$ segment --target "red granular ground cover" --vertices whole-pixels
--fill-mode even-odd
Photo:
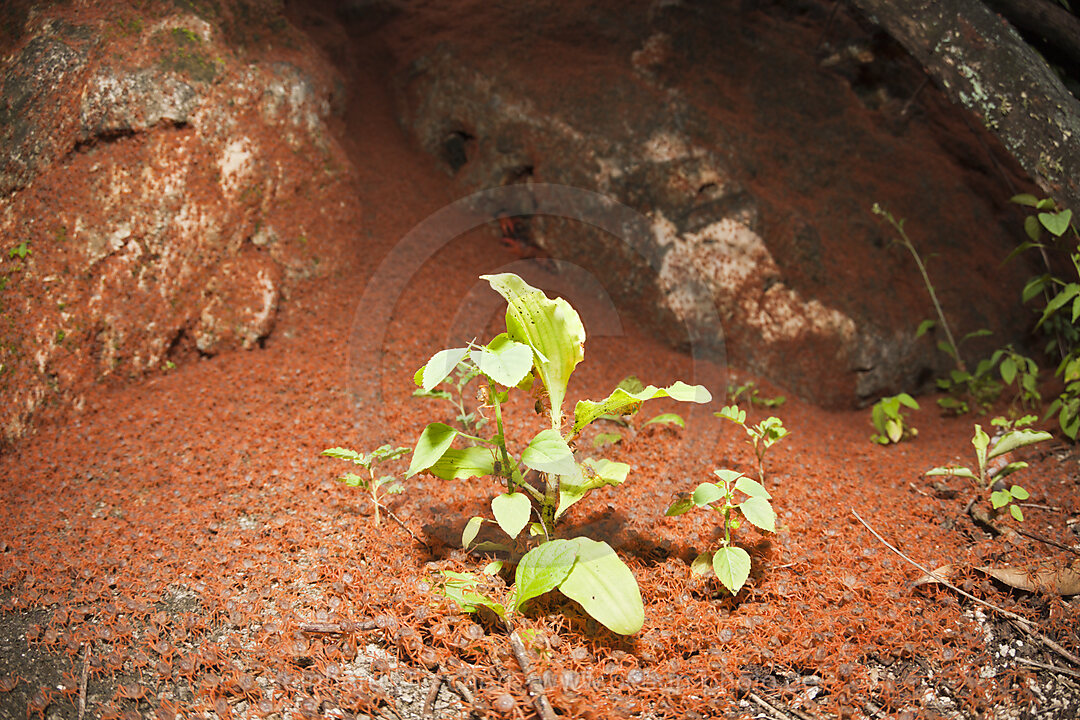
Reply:
[[[484,511],[496,488],[490,481],[446,482],[418,476],[389,505],[431,548],[430,552],[392,523],[375,529],[364,496],[332,480],[345,467],[317,453],[336,444],[367,450],[386,441],[411,446],[427,419],[451,420],[448,406],[409,397],[413,370],[444,345],[453,303],[490,265],[511,260],[493,232],[478,231],[446,248],[414,278],[388,329],[382,360],[383,407],[354,407],[348,387],[347,351],[355,308],[366,279],[361,268],[296,292],[265,348],[210,359],[180,358],[176,369],[145,380],[100,388],[88,396],[84,412],[54,418],[1,458],[5,518],[0,565],[5,624],[33,615],[22,642],[52,654],[66,691],[43,688],[54,707],[73,707],[83,655],[90,645],[89,679],[115,689],[91,709],[107,718],[131,709],[267,716],[288,709],[317,717],[331,707],[371,713],[391,699],[349,668],[372,662],[361,653],[369,643],[384,647],[416,682],[434,673],[466,687],[480,712],[504,693],[516,699],[508,717],[532,713],[506,637],[494,624],[458,612],[433,589],[437,569],[475,570],[484,562],[455,549],[464,521]],[[941,419],[929,398],[913,417],[918,439],[885,449],[871,444],[868,411],[829,413],[790,399],[777,413],[792,432],[766,459],[781,528],[767,537],[747,526],[737,537],[755,558],[750,585],[733,600],[711,579],[691,579],[687,562],[718,542],[719,525],[703,512],[667,519],[662,513],[676,492],[691,489],[718,466],[753,472],[753,457],[738,427],[699,415],[683,430],[644,430],[605,453],[634,466],[625,486],[598,491],[568,513],[567,529],[606,539],[619,550],[637,576],[646,605],[646,624],[634,638],[612,636],[555,593],[536,602],[520,625],[535,632],[536,662],[555,708],[573,717],[700,717],[761,710],[737,705],[751,695],[813,714],[865,715],[870,701],[885,714],[936,714],[926,692],[950,699],[966,717],[1000,704],[1023,709],[1035,702],[1026,684],[1035,671],[996,654],[1009,629],[976,622],[971,604],[943,590],[910,587],[918,572],[885,549],[849,514],[852,508],[906,553],[932,567],[954,562],[969,591],[1039,622],[1044,632],[1075,652],[1077,608],[1057,598],[1006,593],[970,568],[1045,560],[1066,564],[1070,554],[1027,539],[993,540],[963,513],[974,490],[955,480],[956,497],[935,497],[922,473],[936,464],[969,459],[972,418]],[[631,371],[654,383],[693,375],[687,359],[638,331],[629,319],[625,335],[590,341],[571,392],[596,398]],[[1027,507],[1026,530],[1072,546],[1077,496],[1076,450],[1057,445],[1031,454],[1032,468],[1021,476],[1038,507]],[[304,633],[309,622],[344,623],[344,633]],[[38,692],[24,682],[1,698]],[[509,406],[510,416],[529,415],[520,401]]]
[[[355,257],[330,258],[338,272],[294,290],[264,348],[206,359],[181,354],[174,369],[136,381],[115,381],[93,389],[80,413],[56,409],[33,434],[0,456],[4,517],[0,539],[1,717],[76,716],[81,672],[88,673],[87,714],[91,717],[351,717],[359,713],[420,717],[433,682],[443,687],[430,716],[533,716],[507,637],[489,618],[466,616],[442,599],[435,587],[439,569],[477,570],[485,561],[456,550],[464,522],[485,511],[497,487],[489,481],[445,482],[417,476],[388,505],[429,548],[390,522],[375,528],[364,494],[333,481],[346,466],[317,453],[338,444],[364,451],[387,442],[412,446],[426,421],[453,419],[449,406],[411,397],[413,372],[452,337],[451,319],[479,275],[518,260],[500,241],[497,223],[457,239],[412,276],[380,343],[355,331],[361,293],[381,282],[378,262],[415,223],[454,199],[431,159],[411,150],[396,126],[386,90],[375,80],[355,88],[347,117],[364,119],[344,137],[356,167],[360,206]],[[1055,679],[1013,656],[1061,666],[1064,661],[965,599],[933,586],[911,587],[919,572],[892,554],[852,517],[851,508],[909,556],[933,568],[952,562],[963,589],[1037,622],[1042,632],[1075,654],[1078,650],[1076,601],[1009,591],[974,570],[978,566],[1070,563],[1075,554],[1023,537],[995,538],[973,524],[964,509],[976,490],[955,479],[952,498],[934,492],[922,473],[948,461],[971,462],[972,417],[943,420],[928,397],[912,418],[919,438],[887,449],[870,444],[869,411],[828,412],[791,399],[775,412],[792,432],[766,459],[779,529],[767,537],[746,525],[736,537],[755,559],[749,586],[733,599],[712,579],[691,578],[688,561],[717,545],[721,527],[703,512],[667,519],[662,514],[677,492],[691,490],[719,466],[754,473],[753,457],[740,428],[697,413],[683,430],[644,429],[603,454],[633,465],[624,486],[599,490],[567,513],[566,533],[587,532],[614,545],[638,578],[646,608],[645,627],[632,639],[613,636],[556,593],[537,599],[520,621],[553,706],[567,718],[767,716],[784,717],[981,717],[1000,707],[1022,716],[1070,716],[1048,708],[1045,688]],[[628,373],[657,384],[696,377],[688,358],[652,339],[624,314],[622,335],[591,338],[567,400],[602,397]],[[1032,494],[1024,530],[1075,548],[1079,458],[1075,448],[1053,443],[1026,454],[1033,466],[1016,477]],[[367,347],[378,363],[379,405],[354,380],[370,368],[349,367],[350,351]],[[511,418],[531,416],[525,399],[510,403]],[[340,632],[304,632],[312,622]],[[783,392],[758,380],[765,396]],[[733,370],[728,381],[752,377]],[[520,436],[525,420],[510,421]]]

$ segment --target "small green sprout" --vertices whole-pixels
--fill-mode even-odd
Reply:
[[[29,241],[24,241],[19,244],[9,249],[9,258],[13,258],[17,257],[24,260],[24,259],[32,254]]]
[[[637,404],[627,407],[624,415],[602,414],[597,420],[607,422],[630,431],[631,437],[637,434],[638,430],[634,425],[632,421],[641,405]],[[685,427],[685,420],[678,414],[670,412],[656,415],[640,425],[641,430],[651,425]],[[605,432],[600,432],[593,439],[593,446],[599,448],[604,446],[617,444],[623,440],[623,432],[616,430]],[[617,387],[630,393],[639,393],[646,387],[636,376],[632,375],[621,381]]]
[[[871,437],[872,441],[884,445],[900,442],[904,439],[916,437],[918,433],[917,429],[906,424],[904,416],[900,408],[902,406],[916,410],[920,409],[918,404],[908,393],[901,393],[894,396],[883,398],[872,407],[872,422],[878,433]]]
[[[761,395],[754,381],[749,381],[741,385],[735,385],[729,384],[727,390],[729,402],[736,404],[741,396],[745,395],[752,405],[773,409],[779,407],[786,402],[786,397],[782,395],[770,398]]]
[[[394,460],[410,452],[409,448],[405,447],[392,448],[388,443],[367,454],[340,447],[331,448],[323,451],[320,455],[350,461],[366,471],[367,476],[354,473],[346,473],[336,479],[349,487],[359,487],[369,492],[374,511],[374,521],[376,526],[380,526],[380,509],[385,507],[380,500],[380,490],[393,495],[402,492],[402,485],[395,475],[385,475],[377,478],[375,473],[377,465]]]
[[[996,511],[1008,505],[1012,516],[1018,521],[1023,521],[1023,515],[1019,508],[1011,504],[1014,499],[1026,499],[1030,496],[1025,489],[1017,485],[1005,486],[1004,478],[1029,465],[1023,461],[1012,461],[992,466],[991,461],[1004,456],[1014,450],[1053,438],[1051,433],[1024,428],[1036,419],[1032,414],[1015,421],[995,417],[991,422],[1003,431],[993,442],[979,424],[975,424],[975,432],[971,442],[975,449],[977,464],[977,472],[965,466],[940,466],[927,471],[926,476],[953,476],[971,479],[981,490],[991,490],[991,503]]]
[[[770,502],[771,496],[762,485],[732,470],[720,469],[713,471],[721,483],[704,482],[697,487],[692,494],[685,494],[670,505],[665,514],[669,516],[678,516],[694,508],[708,508],[723,513],[725,537],[719,550],[700,554],[692,563],[691,570],[694,574],[702,575],[712,571],[732,595],[736,595],[748,579],[751,565],[750,555],[742,548],[732,545],[731,533],[741,525],[735,513],[740,513],[746,521],[764,531],[775,532],[775,514]],[[748,499],[735,503],[736,492],[746,495]]]
[[[747,425],[746,420],[746,412],[736,405],[724,406],[721,411],[713,413],[718,417],[728,420],[742,427],[748,436],[748,443],[753,446],[757,462],[759,483],[764,484],[764,459],[767,452],[771,447],[789,434],[779,418],[771,416],[755,425]]]

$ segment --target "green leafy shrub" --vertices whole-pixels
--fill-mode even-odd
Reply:
[[[748,442],[753,447],[757,463],[759,482],[764,484],[764,459],[769,449],[789,434],[779,418],[771,416],[754,425],[747,425],[746,420],[746,412],[736,405],[724,406],[721,411],[713,414],[719,417],[728,420],[742,427],[748,436]]]
[[[706,574],[711,570],[725,587],[735,596],[747,581],[751,565],[750,555],[743,549],[732,544],[732,532],[740,527],[739,514],[748,522],[762,530],[769,532],[775,532],[775,515],[770,502],[771,496],[762,485],[732,470],[722,469],[713,471],[721,483],[703,482],[691,494],[682,496],[673,502],[666,511],[666,516],[678,516],[694,508],[711,509],[722,513],[725,536],[721,546],[718,550],[701,554],[692,562],[691,571],[696,574]],[[737,492],[747,496],[742,502],[735,502]]]
[[[871,438],[874,442],[884,445],[892,443],[898,443],[905,439],[917,436],[918,432],[916,428],[908,426],[901,410],[901,406],[916,410],[920,409],[918,404],[908,393],[901,393],[897,395],[880,399],[872,408],[872,422],[878,433]]]
[[[1014,450],[1050,439],[1052,434],[1023,427],[1034,421],[1035,416],[1029,415],[1014,422],[1003,418],[995,418],[991,423],[1002,430],[993,443],[980,424],[975,424],[975,432],[971,442],[975,449],[977,464],[977,472],[968,467],[960,466],[943,466],[934,468],[927,472],[926,476],[953,476],[971,479],[980,489],[990,491],[992,507],[997,511],[1008,505],[1011,515],[1018,521],[1023,522],[1023,514],[1019,507],[1011,504],[1013,499],[1026,499],[1029,493],[1023,488],[1016,485],[1006,486],[1004,478],[1029,465],[1023,461],[1014,461],[992,466],[990,462]]]
[[[562,298],[551,299],[514,274],[481,275],[507,301],[506,330],[485,344],[438,351],[413,378],[424,391],[431,391],[462,364],[483,379],[479,394],[494,418],[495,432],[489,437],[467,433],[440,422],[428,423],[417,442],[406,477],[425,472],[445,480],[492,476],[505,483],[506,491],[491,500],[492,520],[476,516],[467,523],[462,538],[464,547],[507,552],[513,562],[521,546],[541,537],[543,541],[519,559],[518,566],[528,557],[530,562],[515,575],[514,595],[500,607],[516,610],[533,594],[521,585],[526,580],[530,586],[555,588],[582,605],[586,612],[614,632],[627,635],[636,633],[643,621],[643,606],[635,578],[607,543],[583,537],[558,542],[555,525],[566,510],[597,488],[622,484],[629,472],[629,465],[604,459],[587,459],[578,463],[572,446],[587,426],[604,416],[618,416],[631,412],[647,400],[665,397],[684,402],[707,403],[712,399],[705,387],[676,382],[664,389],[649,385],[637,391],[618,388],[601,401],[579,400],[569,427],[564,428],[563,406],[571,374],[584,357],[585,330],[576,311]],[[502,408],[512,391],[531,392],[536,412],[545,416],[547,427],[534,435],[518,452],[506,434]],[[447,576],[447,594],[467,609],[472,606],[466,598],[487,597],[475,591],[481,579]],[[494,523],[512,542],[475,543],[483,523]],[[453,447],[459,438],[471,446]]]
[[[380,526],[380,510],[385,508],[380,499],[380,492],[392,494],[402,493],[403,487],[396,475],[384,475],[376,478],[376,466],[394,460],[408,453],[410,448],[404,447],[393,448],[388,443],[367,454],[340,447],[331,448],[323,451],[321,455],[351,462],[365,471],[366,476],[350,472],[339,476],[337,480],[351,487],[359,487],[369,493],[374,512],[374,524]]]
[[[1044,352],[1061,358],[1056,373],[1065,383],[1062,393],[1048,407],[1046,418],[1056,415],[1061,431],[1074,442],[1080,429],[1080,315],[1080,235],[1070,209],[1060,209],[1051,198],[1039,199],[1027,193],[1012,197],[1013,202],[1032,208],[1035,213],[1025,218],[1025,229],[1028,239],[1015,250],[1013,255],[1032,249],[1037,249],[1046,267],[1046,273],[1030,278],[1023,291],[1021,300],[1026,303],[1039,298],[1044,300],[1036,327],[1048,338]],[[1076,273],[1076,280],[1057,277],[1049,253],[1063,254]],[[1049,234],[1050,241],[1044,241],[1043,231]]]

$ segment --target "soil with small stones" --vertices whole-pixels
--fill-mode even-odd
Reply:
[[[105,383],[88,395],[82,412],[57,410],[0,459],[4,519],[0,547],[0,719],[77,718],[81,702],[87,718],[528,717],[534,713],[506,635],[489,617],[465,615],[437,591],[440,570],[478,570],[486,561],[457,549],[466,519],[485,512],[498,487],[488,480],[447,482],[415,476],[387,504],[415,537],[390,522],[376,527],[365,495],[334,481],[345,467],[318,453],[335,445],[367,450],[387,442],[412,447],[426,421],[454,419],[446,403],[411,397],[413,371],[455,337],[451,319],[481,275],[517,263],[536,285],[558,288],[557,264],[523,261],[502,242],[495,223],[456,239],[421,266],[397,301],[381,342],[359,332],[371,319],[355,316],[365,292],[379,292],[378,265],[396,240],[455,197],[432,159],[414,150],[397,128],[376,48],[360,64],[342,137],[357,165],[365,247],[336,260],[339,272],[295,291],[264,348],[207,359],[181,353],[174,368],[139,381]],[[775,410],[748,408],[754,422],[775,413],[792,432],[766,457],[767,482],[780,518],[776,534],[741,528],[735,540],[754,557],[748,586],[732,599],[712,578],[691,577],[689,561],[719,543],[717,519],[699,512],[666,519],[666,505],[723,466],[754,474],[753,455],[740,428],[694,412],[685,429],[636,426],[617,445],[594,449],[591,434],[581,440],[582,452],[627,461],[633,469],[624,486],[599,490],[567,512],[565,532],[609,541],[636,574],[645,603],[646,625],[630,639],[612,635],[555,592],[533,601],[519,623],[551,704],[564,717],[947,717],[1072,718],[1080,714],[1080,669],[985,608],[940,586],[911,584],[922,573],[889,551],[854,518],[851,509],[912,559],[932,568],[951,563],[962,589],[1026,618],[1070,653],[1080,652],[1076,599],[1012,591],[974,570],[979,566],[1068,566],[1078,544],[1080,452],[1055,441],[1022,454],[1032,466],[1014,477],[1031,492],[1024,529],[1074,551],[1015,535],[997,536],[974,524],[965,509],[976,490],[959,479],[936,491],[922,474],[934,465],[971,461],[971,425],[987,418],[942,418],[928,396],[911,416],[919,438],[888,448],[870,444],[869,412],[826,412],[791,399]],[[735,369],[700,367],[639,329],[633,316],[622,316],[622,335],[591,335],[568,400],[602,397],[628,373],[656,384],[709,378],[715,390],[754,378]],[[535,425],[530,398],[508,405],[508,436],[520,438]],[[588,327],[602,303],[579,291],[573,298]],[[376,359],[378,372],[349,365],[360,356]],[[784,392],[758,379],[763,397]],[[683,408],[657,403],[650,413]],[[355,386],[368,377],[379,392]]]

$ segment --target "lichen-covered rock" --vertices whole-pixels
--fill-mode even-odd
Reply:
[[[991,327],[997,346],[1022,337],[1027,319],[1016,298],[1027,269],[1018,263],[1002,269],[1015,230],[1003,224],[1010,189],[998,179],[993,157],[972,161],[981,141],[952,138],[945,146],[932,124],[896,131],[898,104],[889,104],[889,87],[869,95],[817,63],[819,40],[793,20],[763,16],[759,25],[725,26],[721,5],[690,9],[658,2],[645,12],[614,18],[601,8],[569,6],[554,11],[526,2],[527,30],[492,11],[488,35],[470,32],[471,15],[428,41],[409,36],[397,50],[406,61],[398,82],[400,121],[466,192],[514,183],[557,183],[599,192],[644,214],[652,232],[642,243],[549,214],[528,219],[528,238],[555,256],[588,267],[657,329],[684,342],[699,330],[703,315],[717,313],[723,327],[702,340],[725,348],[729,360],[768,377],[806,399],[832,406],[852,406],[901,389],[916,389],[947,370],[949,361],[928,338],[915,338],[919,322],[933,313],[911,258],[891,245],[891,231],[869,214],[874,200],[911,219],[908,226],[932,261],[951,319],[961,332]],[[603,29],[603,52],[563,40],[577,21]],[[914,93],[920,73],[910,66],[891,69],[896,86],[909,77]],[[485,207],[492,216],[529,209]],[[838,21],[836,34],[861,32]],[[696,329],[680,335],[671,329],[684,324]],[[912,188],[897,183],[895,177],[911,178]]]
[[[6,401],[0,413],[0,429],[7,440],[20,436],[37,408],[51,399],[79,404],[82,391],[105,376],[137,374],[160,367],[183,352],[210,354],[256,346],[272,331],[279,303],[291,284],[324,271],[351,235],[344,212],[311,223],[313,212],[298,212],[296,207],[354,207],[355,194],[345,160],[325,129],[334,78],[313,52],[293,53],[289,62],[239,53],[217,25],[167,4],[149,6],[146,16],[95,16],[91,10],[54,8],[62,17],[32,14],[20,45],[3,57],[0,109],[8,122],[0,125],[0,233],[5,289],[0,294],[0,386]],[[293,47],[306,47],[304,38],[284,24],[273,23]],[[22,242],[23,253],[8,253]]]

